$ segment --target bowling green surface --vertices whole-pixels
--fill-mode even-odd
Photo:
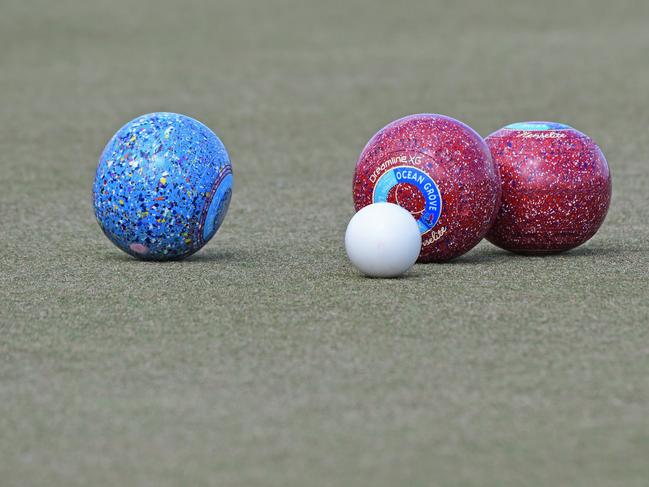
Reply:
[[[649,90],[649,3],[641,1],[491,1],[485,2],[333,0],[329,1],[84,1],[3,0],[0,17],[0,473],[2,486],[216,485],[221,486],[619,486],[644,486],[649,478],[649,199]],[[607,156],[613,176],[613,202],[601,231],[583,247],[556,257],[520,257],[483,242],[467,255],[444,265],[421,265],[399,280],[364,280],[347,264],[342,236],[353,211],[351,191],[354,164],[369,137],[391,120],[417,112],[439,112],[464,121],[484,136],[511,122],[537,119],[567,123],[595,138]],[[119,127],[139,114],[164,110],[187,114],[204,122],[222,138],[232,156],[235,178],[234,196],[224,225],[206,248],[185,262],[141,263],[122,253],[103,236],[92,213],[91,190],[97,160],[106,142]]]

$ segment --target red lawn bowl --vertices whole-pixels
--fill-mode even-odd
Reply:
[[[385,202],[395,203],[409,210],[417,221],[422,235],[422,246],[419,262],[442,262],[459,256],[470,250],[484,237],[494,220],[500,203],[500,180],[486,143],[473,129],[454,119],[436,114],[418,114],[394,121],[375,134],[363,150],[356,166],[353,185],[353,195],[356,211],[372,203]]]
[[[601,150],[594,141],[582,133],[566,125],[548,122],[526,122],[509,125],[489,136],[486,140],[499,170],[502,181],[502,204],[495,223],[487,236],[488,240],[500,247],[513,252],[535,254],[561,252],[577,247],[595,235],[605,218],[611,200],[611,178],[607,162]]]

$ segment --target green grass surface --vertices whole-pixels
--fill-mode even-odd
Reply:
[[[60,2],[1,0],[0,17],[0,486],[216,485],[221,486],[517,486],[524,485],[645,486],[649,477],[649,169],[649,3],[642,1],[459,2],[333,1],[258,2],[164,1]],[[391,119],[417,112],[439,112],[461,119],[485,135],[514,120],[547,119],[568,123],[597,139],[608,157],[614,180],[614,196],[607,222],[586,246],[564,255],[543,258],[512,256],[484,242],[464,257],[445,265],[420,265],[399,281],[361,279],[347,262],[341,240],[352,213],[351,180],[355,160],[369,137]],[[224,225],[207,248],[187,261],[164,264],[135,262],[109,243],[94,220],[90,190],[99,153],[117,128],[139,114],[162,110],[186,113],[213,127],[229,148],[235,169],[235,195]]]

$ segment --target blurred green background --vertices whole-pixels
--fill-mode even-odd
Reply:
[[[649,476],[649,241],[647,156],[649,145],[649,3],[645,1],[257,1],[0,1],[0,482],[2,486],[216,485],[221,486],[508,486],[531,485],[646,486]],[[384,280],[362,279],[347,263],[341,239],[352,213],[351,178],[358,154],[373,133],[391,120],[418,111],[442,113],[458,118],[485,135],[510,122],[537,119],[568,123],[595,138],[609,157],[615,193],[607,221],[590,243],[563,256],[526,258],[508,254],[484,242],[466,256],[445,265],[418,265],[406,279]],[[235,170],[235,195],[223,228],[203,251],[186,261],[163,264],[135,262],[109,243],[94,220],[90,193],[97,160],[105,143],[122,124],[142,113],[165,110],[185,113],[211,126],[228,146]]]

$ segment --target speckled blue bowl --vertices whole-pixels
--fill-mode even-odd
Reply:
[[[102,153],[97,170],[93,190],[95,214],[103,231],[112,242],[130,255],[147,260],[167,260],[184,258],[199,250],[214,236],[225,216],[231,199],[233,176],[228,153],[219,138],[205,125],[187,116],[171,113],[153,113],[138,117],[125,125],[110,140]]]

